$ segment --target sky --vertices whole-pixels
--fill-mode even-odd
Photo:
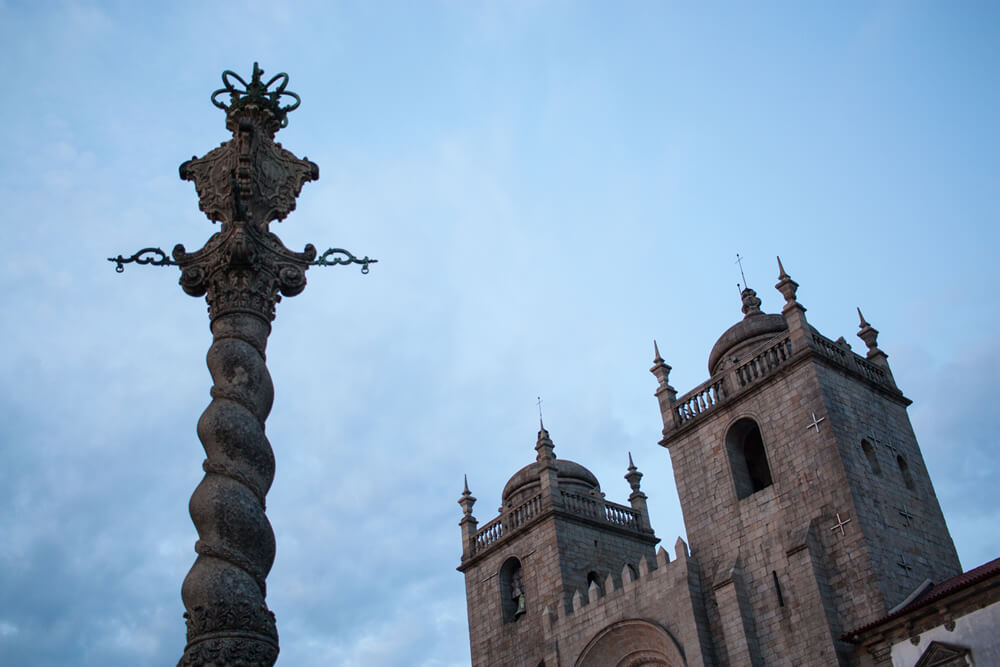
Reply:
[[[780,255],[814,327],[861,350],[855,307],[876,327],[900,388],[963,565],[967,570],[1000,555],[1000,493],[993,384],[1000,375],[997,247],[1000,218],[1000,20],[996,3],[864,2],[309,2],[0,2],[0,38],[7,102],[0,106],[0,200],[5,203],[0,343],[0,663],[7,665],[174,665],[185,644],[179,586],[195,558],[187,501],[203,475],[195,424],[211,398],[204,355],[211,341],[205,303],[180,291],[176,267],[130,267],[119,275],[105,258],[150,246],[199,248],[214,230],[176,167],[228,139],[223,113],[208,102],[226,68],[248,77],[255,60],[269,75],[284,71],[303,102],[277,140],[320,165],[320,180],[305,185],[295,212],[273,228],[291,249],[339,247],[380,260],[366,276],[355,267],[312,268],[303,294],[280,302],[266,357],[277,393],[266,429],[278,463],[267,511],[279,545],[267,595],[282,641],[278,665],[452,666],[470,663],[457,499],[466,473],[481,524],[494,518],[506,478],[534,459],[539,397],[557,454],[590,467],[610,500],[626,503],[628,452],[643,473],[653,526],[669,550],[684,529],[649,368],[656,339],[681,394],[708,379],[707,356],[718,336],[740,318],[736,253],[766,312],[780,311],[775,256]]]

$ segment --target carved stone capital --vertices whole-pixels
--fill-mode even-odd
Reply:
[[[316,249],[309,243],[301,253],[287,249],[277,236],[266,230],[244,222],[233,222],[212,236],[203,248],[193,253],[187,253],[183,245],[177,245],[173,251],[173,259],[181,268],[180,284],[186,293],[196,297],[205,295],[209,306],[210,320],[229,313],[242,312],[254,314],[269,322],[275,318],[275,306],[282,296],[297,296],[306,286],[305,272],[316,255]]]

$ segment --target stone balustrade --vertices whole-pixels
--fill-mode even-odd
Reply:
[[[488,548],[503,538],[516,532],[551,507],[543,501],[541,493],[513,508],[503,510],[501,514],[477,530],[472,540],[472,555]],[[607,501],[599,496],[577,494],[562,492],[562,508],[570,514],[608,523],[634,531],[640,531],[642,523],[640,513],[631,507]]]
[[[673,401],[674,428],[685,426],[713,411],[717,406],[732,400],[753,385],[789,364],[796,354],[811,351],[836,364],[890,390],[898,391],[886,369],[858,355],[842,342],[833,341],[812,330],[810,338],[805,339],[803,349],[794,349],[791,337],[786,333],[769,340],[734,365],[713,375],[710,379]]]
[[[740,387],[744,387],[765,376],[780,365],[790,359],[792,355],[792,348],[791,341],[786,335],[776,342],[769,342],[763,349],[752,354],[749,360],[736,367],[735,374]]]
[[[513,530],[527,523],[536,516],[542,513],[542,495],[538,494],[532,498],[510,511],[506,513],[508,529]]]
[[[833,341],[823,336],[817,332],[813,332],[812,339],[814,348],[826,357],[843,365],[847,365],[848,352],[845,348]]]
[[[505,533],[503,525],[499,516],[485,525],[476,532],[474,539],[474,552],[480,551],[488,547],[500,539]]]
[[[608,522],[635,530],[640,530],[640,519],[639,512],[629,507],[606,501],[604,503],[605,518]]]
[[[830,340],[820,334],[813,332],[812,340],[815,348],[827,358],[855,371],[870,381],[891,388],[895,387],[888,374],[884,369],[853,352],[846,346]]]
[[[678,426],[707,412],[717,405],[723,402],[729,395],[725,385],[726,377],[719,375],[710,379],[678,399],[674,404],[674,412]]]

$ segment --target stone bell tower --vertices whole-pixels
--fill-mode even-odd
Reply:
[[[908,399],[897,389],[884,352],[877,346],[877,331],[861,317],[859,335],[868,350],[862,357],[842,338],[831,340],[810,326],[796,295],[798,287],[779,262],[778,290],[786,301],[780,314],[765,314],[753,289],[742,290],[743,318],[720,337],[709,354],[709,380],[680,397],[669,383],[670,368],[657,351],[651,371],[660,383],[656,392],[664,425],[661,444],[669,449],[691,550],[701,567],[701,584],[716,657],[724,665],[851,664],[853,647],[839,641],[843,632],[881,616],[898,605],[926,579],[941,581],[962,571],[907,414]]]
[[[535,446],[537,460],[516,472],[504,487],[499,515],[481,527],[471,512],[475,501],[466,485],[459,502],[465,512],[461,522],[463,551],[459,570],[465,575],[472,661],[472,665],[565,665],[569,653],[583,649],[572,645],[573,630],[581,627],[573,615],[584,606],[628,584],[655,565],[657,540],[650,526],[645,495],[640,489],[640,474],[630,459],[626,478],[632,490],[628,506],[606,501],[596,477],[583,465],[564,459],[557,459],[548,431],[542,425]]]

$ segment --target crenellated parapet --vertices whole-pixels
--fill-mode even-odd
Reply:
[[[547,644],[570,664],[589,649],[587,640],[611,629],[634,623],[648,624],[662,633],[666,647],[660,650],[670,654],[670,645],[686,659],[686,664],[705,664],[702,656],[710,654],[710,638],[707,632],[699,585],[700,568],[683,539],[678,538],[675,547],[675,560],[662,546],[657,550],[655,558],[641,558],[636,562],[625,563],[618,577],[609,573],[602,583],[592,582],[586,590],[567,591],[571,605],[563,608],[547,606],[542,610],[542,623]]]

